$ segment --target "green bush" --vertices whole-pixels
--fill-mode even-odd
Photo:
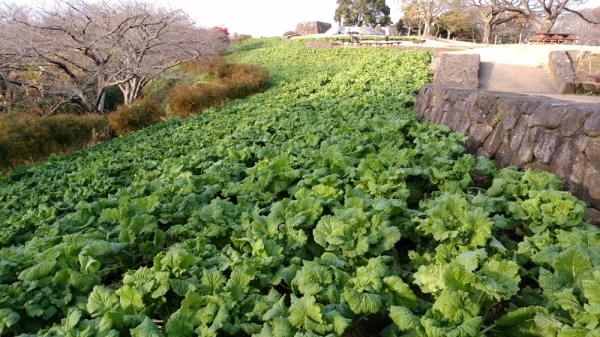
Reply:
[[[108,120],[111,126],[120,137],[131,132],[157,123],[164,117],[165,113],[157,99],[151,96],[147,96],[134,102],[129,106],[121,106],[108,116]]]
[[[76,116],[63,114],[40,117],[29,114],[9,114],[0,116],[0,172],[6,172],[16,166],[26,164],[45,159],[53,153],[64,153],[85,148],[98,141],[98,134],[106,131],[108,125],[105,117],[98,115],[90,115]]]

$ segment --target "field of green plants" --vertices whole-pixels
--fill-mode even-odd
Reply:
[[[498,170],[491,161],[465,153],[464,136],[452,133],[447,127],[419,123],[412,107],[417,89],[430,80],[428,52],[404,52],[373,48],[306,49],[303,42],[283,42],[277,39],[254,39],[240,42],[227,57],[231,61],[263,65],[269,70],[272,84],[267,91],[184,120],[171,120],[90,149],[14,170],[0,185],[0,335],[58,336],[376,336],[600,336],[600,231],[583,219],[586,205],[562,190],[560,181],[551,174],[509,168]]]

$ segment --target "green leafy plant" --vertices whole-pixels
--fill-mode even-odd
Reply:
[[[93,148],[18,169],[0,181],[0,313],[0,335],[85,336],[340,336],[357,332],[376,318],[383,326],[368,325],[373,333],[385,336],[595,336],[598,332],[598,299],[600,230],[583,219],[585,204],[564,192],[557,176],[534,170],[496,169],[490,161],[465,153],[465,136],[452,133],[448,127],[422,124],[411,108],[416,90],[429,79],[427,52],[400,52],[387,49],[308,49],[302,40],[254,39],[237,42],[227,61],[263,65],[270,73],[272,89],[183,120],[169,120]],[[489,182],[481,185],[482,174]]]

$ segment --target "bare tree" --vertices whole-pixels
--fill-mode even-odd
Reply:
[[[420,17],[419,10],[416,2],[413,1],[403,3],[402,8],[403,16],[401,22],[406,26],[407,30],[407,36],[411,35],[413,29],[416,25],[417,35],[421,35],[422,29],[422,23]]]
[[[505,9],[505,2],[502,0],[467,0],[467,6],[473,7],[476,19],[481,23],[482,31],[482,43],[491,43],[491,37],[496,27],[515,20],[519,15],[518,13],[510,12]]]
[[[147,4],[135,2],[111,2],[104,0],[89,3],[83,0],[57,0],[53,5],[42,9],[4,5],[0,10],[0,42],[3,47],[0,51],[0,58],[8,61],[0,66],[0,74],[8,83],[36,88],[42,95],[50,94],[63,99],[54,106],[69,102],[76,102],[89,112],[97,111],[104,92],[111,87],[118,86],[122,92],[127,106],[140,95],[142,89],[150,80],[159,76],[169,68],[201,56],[220,53],[228,47],[228,38],[218,31],[200,28],[182,11],[157,8]]]
[[[593,22],[600,22],[600,7],[586,9],[581,11],[582,16],[572,13],[568,13],[560,18],[556,23],[556,27],[564,31],[573,32],[577,37],[580,44],[587,45],[591,45],[600,46],[600,24],[596,24]]]
[[[447,0],[400,0],[400,6],[405,15],[411,12],[411,20],[418,18],[423,27],[422,35],[431,35],[431,29],[435,21],[438,17],[449,9]]]
[[[446,30],[447,40],[451,38],[452,33],[459,31],[465,30],[469,28],[469,24],[470,14],[466,12],[462,11],[453,10],[440,15],[435,22],[436,22],[437,26],[442,28]]]
[[[575,8],[587,2],[587,0],[500,0],[501,7],[506,11],[515,13],[521,16],[539,32],[550,32],[559,17],[566,12],[577,13],[583,17],[579,11],[575,10]]]

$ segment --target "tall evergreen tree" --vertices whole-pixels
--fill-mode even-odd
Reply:
[[[338,7],[335,13],[334,20],[338,22],[343,20],[343,25],[356,26],[370,25],[374,26],[378,24],[387,25],[391,23],[390,12],[390,8],[386,5],[385,0],[337,0]]]

